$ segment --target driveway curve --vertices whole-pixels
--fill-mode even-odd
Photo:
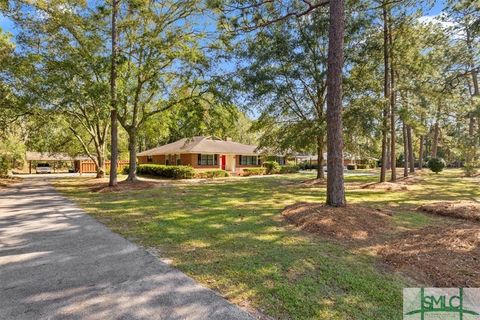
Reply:
[[[182,319],[237,320],[254,319],[249,314],[230,303],[213,291],[202,286],[181,272],[162,262],[143,249],[112,232],[58,193],[45,181],[31,179],[0,191],[0,319],[165,319],[178,320]]]

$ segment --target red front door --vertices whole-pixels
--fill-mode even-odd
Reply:
[[[225,170],[226,162],[226,157],[227,156],[223,155],[221,157],[221,166],[222,170]]]

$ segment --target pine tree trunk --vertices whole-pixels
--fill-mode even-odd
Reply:
[[[117,184],[118,149],[118,134],[117,111],[117,105],[116,82],[117,75],[116,68],[117,52],[118,48],[117,46],[118,38],[116,22],[117,17],[118,5],[118,0],[112,0],[112,17],[111,28],[112,26],[111,35],[112,40],[111,55],[112,53],[111,62],[111,74],[110,78],[111,100],[111,114],[110,112],[111,120],[111,160],[109,182],[109,186],[116,186]]]
[[[390,93],[390,69],[389,58],[388,45],[389,41],[388,34],[388,18],[386,5],[384,3],[383,10],[383,30],[384,42],[383,46],[384,56],[384,105],[382,127],[382,148],[381,163],[380,182],[385,182],[386,178],[386,172],[388,168],[389,157],[388,134],[389,103]]]
[[[323,168],[323,150],[324,146],[323,137],[319,135],[317,138],[317,163],[318,161],[317,168],[317,179],[322,180],[324,180],[325,176]]]
[[[386,165],[387,171],[390,170],[391,170],[391,163],[390,150],[391,152],[390,144],[390,140],[391,139],[387,138],[387,167]]]
[[[409,158],[408,145],[407,130],[406,125],[403,121],[402,123],[402,130],[403,138],[404,158],[404,171],[403,175],[404,177],[408,177],[409,173],[408,169],[409,167]]]
[[[382,167],[380,171],[380,182],[385,182],[387,174],[388,164],[389,160],[388,133],[388,121],[390,109],[389,98],[390,100],[390,62],[388,50],[388,19],[387,8],[384,2],[382,11],[383,15],[383,55],[384,75],[383,88],[384,104],[383,109],[382,132]]]
[[[391,72],[390,83],[391,86],[390,91],[390,129],[391,149],[390,153],[391,161],[391,181],[394,182],[396,181],[396,131],[395,122],[396,100],[395,77],[395,73],[393,59],[393,47],[392,26],[391,21],[390,11],[388,11],[388,19],[390,23],[390,27],[388,29],[390,62],[390,74]]]
[[[431,155],[432,158],[436,158],[437,156],[438,147],[439,133],[439,127],[438,118],[434,126],[434,135],[432,144]]]
[[[423,168],[424,150],[424,139],[425,141],[424,135],[422,135],[420,136],[419,157],[419,167],[418,165],[419,170],[422,170]]]
[[[329,21],[329,40],[328,51],[327,74],[327,153],[328,151],[327,164],[328,171],[327,178],[327,195],[326,204],[330,206],[345,206],[346,204],[344,185],[343,166],[343,146],[342,99],[342,88],[344,57],[344,37],[345,25],[344,0],[329,1],[330,12]]]
[[[415,158],[413,148],[412,132],[412,128],[408,125],[407,126],[407,137],[408,151],[409,157],[410,173],[414,173],[415,171]]]
[[[129,171],[128,176],[126,180],[129,181],[137,181],[137,177],[136,173],[137,169],[136,156],[136,143],[137,133],[136,129],[131,129],[127,131],[127,132],[129,136],[128,142],[129,154]]]

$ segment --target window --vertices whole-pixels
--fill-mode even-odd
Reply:
[[[153,157],[151,156],[147,156],[147,161],[148,163],[152,163],[153,161]]]
[[[240,165],[258,165],[258,163],[257,156],[241,156],[240,154],[239,159],[239,161]]]
[[[198,154],[198,165],[217,165],[218,163],[218,155],[208,154]]]

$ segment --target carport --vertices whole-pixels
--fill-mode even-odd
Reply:
[[[59,161],[65,161],[72,162],[75,172],[78,172],[80,169],[81,161],[89,159],[86,157],[72,157],[67,154],[63,153],[56,153],[40,152],[26,151],[26,160],[29,165],[29,173],[32,174],[32,161],[51,163],[53,163],[52,167],[54,172],[56,172],[56,163]]]

